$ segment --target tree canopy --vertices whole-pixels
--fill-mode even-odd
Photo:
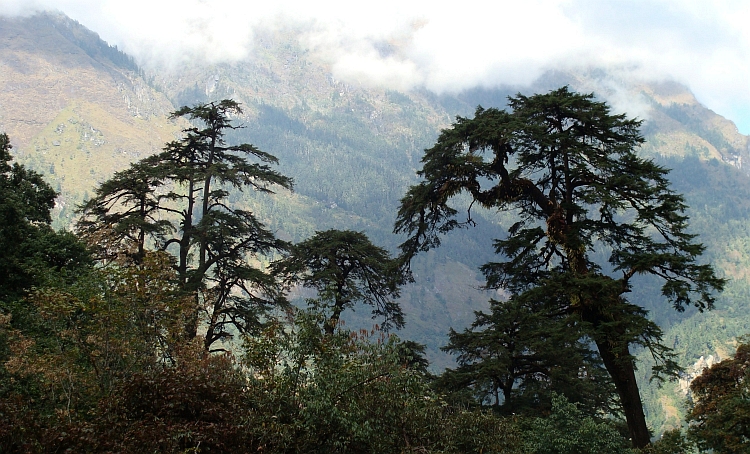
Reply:
[[[689,436],[702,449],[711,449],[718,453],[742,453],[750,451],[750,343],[741,343],[733,357],[724,360],[704,370],[702,374],[693,380],[690,386],[693,403],[686,420],[690,423],[688,431]]]
[[[74,273],[78,269],[91,263],[90,257],[83,244],[74,236],[66,231],[55,232],[51,227],[51,214],[57,194],[41,175],[17,163],[12,164],[11,145],[9,137],[3,133],[0,137],[0,277],[0,302],[9,302],[20,299],[34,286],[40,285],[46,280],[52,278],[51,274]]]
[[[455,392],[468,387],[476,400],[495,409],[503,414],[532,415],[550,411],[554,393],[564,396],[570,401],[577,403],[585,413],[594,416],[618,414],[614,387],[595,352],[591,351],[589,338],[581,338],[577,329],[569,324],[574,320],[559,313],[552,313],[537,301],[526,301],[517,297],[503,302],[491,299],[489,313],[477,312],[475,322],[470,327],[459,333],[451,329],[449,335],[450,343],[442,349],[457,355],[458,368],[447,370],[438,380],[442,389]]]
[[[372,312],[374,318],[380,318],[382,329],[402,328],[404,324],[404,315],[397,301],[400,294],[399,287],[405,279],[396,262],[387,251],[371,243],[363,232],[328,230],[315,233],[312,237],[292,246],[288,257],[275,263],[272,268],[274,274],[288,283],[299,283],[304,287],[313,288],[318,292],[317,298],[307,301],[313,309],[325,312],[329,316],[324,328],[328,334],[332,334],[344,310],[352,308],[356,303],[362,303],[373,307]]]
[[[210,350],[215,342],[231,336],[230,326],[242,333],[257,326],[265,310],[284,302],[279,286],[271,275],[251,263],[251,259],[266,256],[285,249],[287,245],[276,238],[252,212],[231,206],[228,201],[229,189],[243,190],[250,188],[262,193],[269,193],[276,187],[291,189],[292,180],[270,168],[278,159],[250,144],[228,145],[224,139],[227,132],[241,127],[232,124],[232,117],[242,113],[240,105],[231,99],[178,109],[171,118],[185,117],[195,124],[183,130],[183,138],[166,144],[163,151],[135,163],[98,187],[94,197],[81,207],[78,229],[92,244],[100,246],[100,257],[119,256],[138,264],[147,248],[169,251],[175,256],[175,266],[182,290],[193,295],[195,301],[194,314],[184,330],[188,338],[196,337],[200,318],[206,322],[205,349]]]
[[[440,245],[440,236],[458,227],[473,225],[470,209],[466,220],[460,220],[451,200],[462,193],[484,209],[512,211],[517,220],[508,228],[508,237],[493,241],[501,260],[482,266],[489,288],[503,288],[514,294],[543,300],[547,294],[557,295],[558,309],[576,319],[575,327],[594,341],[603,362],[615,383],[635,447],[645,446],[650,440],[635,379],[631,345],[644,345],[661,359],[662,372],[676,368],[661,340],[661,330],[647,318],[646,310],[628,301],[627,295],[636,276],[646,274],[663,279],[662,294],[678,311],[692,303],[700,309],[712,308],[714,301],[713,291],[722,289],[724,281],[716,276],[711,266],[696,262],[704,249],[688,231],[685,200],[669,188],[668,171],[649,160],[639,157],[636,151],[643,139],[639,132],[640,122],[610,113],[609,107],[589,94],[577,94],[565,87],[545,94],[509,97],[510,111],[478,108],[474,118],[458,118],[452,127],[443,131],[434,146],[426,150],[420,175],[424,181],[410,188],[401,203],[394,231],[409,235],[401,247],[405,263],[417,253]]]

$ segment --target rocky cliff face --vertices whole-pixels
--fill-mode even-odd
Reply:
[[[678,380],[678,387],[680,392],[686,397],[690,394],[690,385],[695,378],[702,374],[704,370],[720,362],[721,358],[717,355],[709,355],[706,357],[702,356],[693,364],[685,369]]]
[[[697,156],[702,159],[717,159],[750,172],[750,168],[745,169],[750,157],[750,137],[739,133],[735,124],[701,104],[685,85],[669,80],[654,81],[637,79],[628,74],[623,74],[615,68],[608,70],[597,69],[578,72],[552,72],[539,79],[535,88],[541,92],[567,84],[579,92],[593,92],[609,102],[615,112],[622,112],[645,121],[642,132],[647,140],[643,147],[643,152],[666,157]]]

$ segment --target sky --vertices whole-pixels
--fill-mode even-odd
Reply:
[[[743,0],[467,0],[449,2],[394,0],[363,2],[316,0],[0,0],[0,15],[27,15],[39,10],[59,10],[96,32],[105,40],[134,56],[142,66],[176,67],[183,60],[198,59],[213,63],[234,61],[252,56],[253,33],[261,28],[292,25],[301,32],[301,43],[330,62],[335,76],[405,90],[418,87],[440,92],[454,92],[477,86],[528,85],[547,70],[593,67],[617,68],[648,80],[674,80],[688,86],[700,102],[736,123],[741,133],[750,134],[750,2]]]

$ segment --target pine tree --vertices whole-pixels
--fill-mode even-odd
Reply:
[[[352,308],[356,303],[363,303],[373,307],[373,318],[381,318],[383,329],[404,327],[404,318],[400,307],[396,300],[400,294],[399,286],[404,282],[405,277],[399,270],[396,262],[387,251],[371,243],[363,232],[329,230],[315,233],[312,237],[291,247],[289,256],[273,265],[273,272],[289,284],[300,283],[305,287],[312,288],[318,292],[317,298],[307,300],[312,309],[321,311],[328,316],[324,328],[329,335],[333,333],[344,310]]]
[[[241,128],[232,124],[231,117],[242,113],[240,105],[232,99],[180,108],[171,118],[185,117],[195,125],[183,130],[184,138],[166,144],[163,151],[133,164],[128,170],[117,173],[97,188],[95,196],[81,207],[78,228],[93,244],[104,245],[103,257],[117,255],[137,265],[145,250],[151,247],[173,253],[181,289],[195,298],[194,314],[185,328],[186,338],[196,337],[201,313],[206,324],[205,348],[209,351],[216,341],[231,337],[230,325],[242,334],[257,325],[266,310],[284,301],[274,276],[249,264],[251,258],[286,249],[286,243],[279,240],[249,211],[229,206],[229,189],[242,190],[250,188],[262,193],[272,193],[271,187],[292,188],[292,180],[271,169],[270,164],[278,164],[277,158],[249,144],[227,145],[224,138],[227,132]]]
[[[626,298],[636,275],[653,275],[663,280],[662,293],[679,311],[691,303],[702,310],[713,306],[712,291],[723,289],[724,281],[716,276],[711,266],[696,263],[704,248],[688,230],[683,197],[670,190],[666,169],[638,156],[635,149],[644,141],[639,132],[640,122],[611,114],[608,106],[589,95],[573,93],[565,87],[546,94],[509,97],[510,112],[478,107],[474,119],[458,117],[452,128],[443,131],[435,145],[423,156],[422,182],[412,187],[402,200],[394,231],[409,235],[401,247],[405,264],[414,254],[440,245],[440,236],[456,228],[472,224],[471,210],[465,223],[457,220],[458,211],[449,204],[454,195],[467,194],[473,202],[489,210],[511,210],[517,217],[506,238],[493,243],[502,260],[483,266],[488,288],[502,288],[526,298],[560,295],[560,310],[578,317],[580,332],[594,340],[600,356],[617,389],[634,445],[641,448],[650,442],[634,372],[633,345],[644,345],[660,360],[659,373],[676,369],[668,349],[661,344],[661,329],[648,319],[646,311]],[[594,252],[609,254],[605,263],[596,262]]]

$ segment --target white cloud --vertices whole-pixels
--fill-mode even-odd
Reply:
[[[750,3],[741,0],[543,0],[437,2],[400,0],[383,0],[379,2],[317,1],[180,0],[0,0],[0,14],[26,14],[39,9],[59,9],[98,33],[107,41],[134,55],[139,61],[153,64],[195,59],[211,62],[234,60],[251,55],[252,32],[258,27],[290,22],[307,31],[302,35],[303,44],[330,61],[337,77],[365,83],[379,83],[400,89],[421,86],[437,91],[454,91],[478,85],[528,84],[547,69],[569,68],[581,65],[613,65],[637,69],[642,77],[672,78],[688,85],[702,102],[739,123],[744,133],[750,130]]]

